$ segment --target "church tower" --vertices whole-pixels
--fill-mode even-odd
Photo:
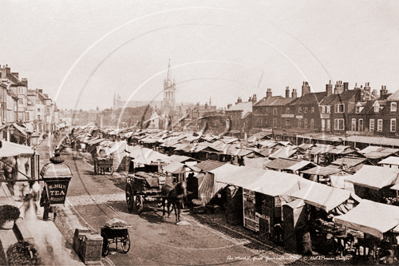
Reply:
[[[169,61],[167,75],[166,79],[164,79],[163,99],[162,104],[162,112],[167,114],[171,114],[175,107],[175,92],[176,90],[175,85],[175,81],[172,82],[171,76],[170,65],[170,59]]]

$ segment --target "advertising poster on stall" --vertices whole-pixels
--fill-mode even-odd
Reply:
[[[255,205],[256,202],[255,197],[255,192],[249,190],[243,189],[243,199],[244,227],[257,232],[259,231],[259,217],[254,213],[256,212]]]

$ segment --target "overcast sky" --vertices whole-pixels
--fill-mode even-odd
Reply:
[[[28,77],[30,89],[41,88],[57,101],[59,108],[91,109],[111,107],[114,94],[119,93],[123,99],[150,100],[159,100],[169,59],[172,67],[172,75],[177,85],[176,102],[205,102],[212,98],[212,103],[223,107],[240,97],[245,101],[255,93],[259,99],[265,96],[267,88],[272,88],[273,95],[284,95],[285,87],[297,88],[299,93],[303,81],[309,81],[313,91],[323,91],[328,80],[349,82],[350,87],[370,82],[372,89],[380,90],[382,84],[391,92],[399,89],[399,1],[346,1],[298,1],[252,1],[244,0],[156,1],[62,0],[32,1],[2,0],[0,11],[0,64],[9,66],[13,72],[19,72],[21,77]]]

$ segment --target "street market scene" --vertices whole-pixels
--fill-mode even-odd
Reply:
[[[399,93],[396,22],[399,5],[395,1],[380,2],[372,0],[365,6],[362,1],[347,2],[338,0],[322,4],[315,1],[265,1],[261,3],[240,1],[151,1],[147,2],[118,0],[114,4],[103,1],[65,1],[23,3],[5,0],[4,18],[7,22],[0,32],[21,41],[3,41],[0,56],[0,265],[265,265],[356,265],[399,264],[399,130],[397,126]],[[367,20],[361,14],[371,14]]]

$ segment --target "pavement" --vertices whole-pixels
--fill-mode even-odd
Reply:
[[[13,230],[0,230],[0,253],[2,249],[6,254],[8,247],[16,243],[20,240],[24,240],[29,242],[35,246],[41,258],[44,265],[85,265],[69,244],[67,242],[53,221],[43,221],[43,207],[39,207],[37,214],[35,211],[33,200],[27,205],[11,194],[6,184],[7,183],[0,183],[0,206],[7,204],[17,206],[21,212],[20,218],[16,222]],[[84,228],[72,213],[68,217],[67,223],[70,228]],[[65,207],[59,207],[64,209],[64,212],[71,212],[67,206]],[[0,262],[2,266],[1,259],[4,254],[0,254]],[[41,166],[43,165],[41,161]]]

